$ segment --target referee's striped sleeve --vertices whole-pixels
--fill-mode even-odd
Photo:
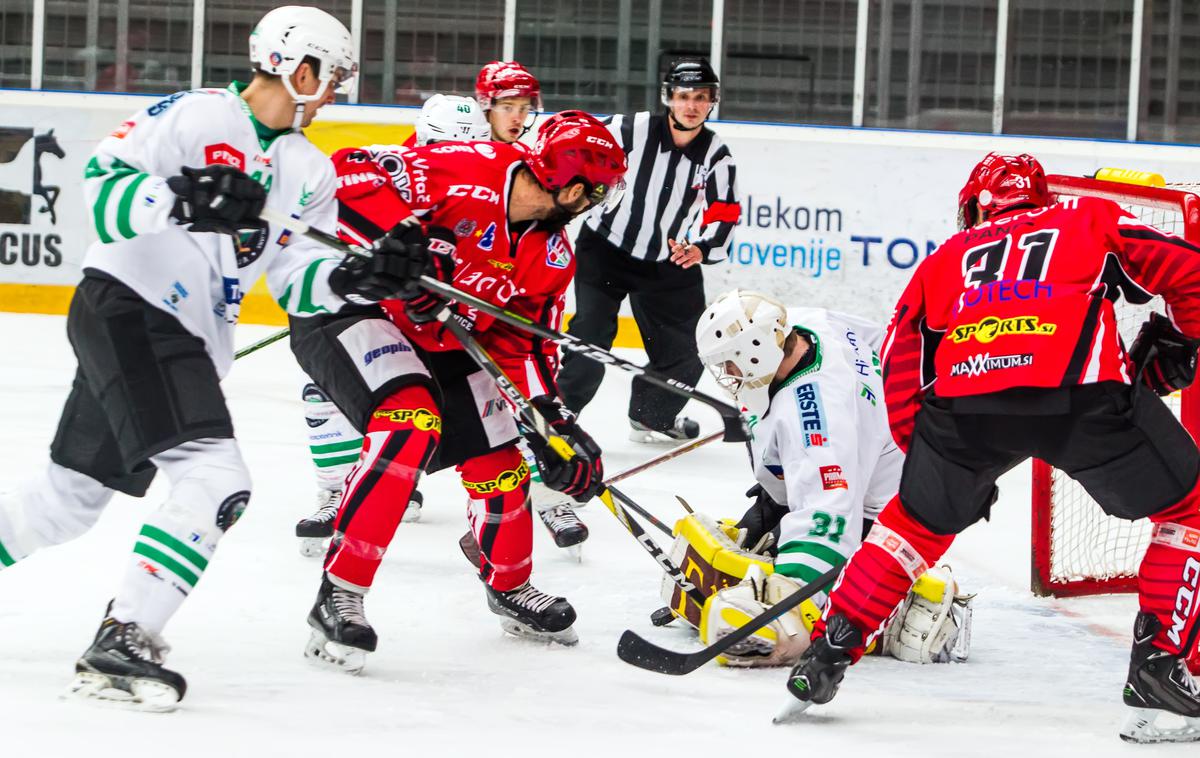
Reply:
[[[733,229],[740,219],[741,212],[736,179],[736,166],[726,145],[721,145],[713,154],[708,167],[708,179],[705,189],[705,207],[701,220],[700,237],[693,242],[702,250],[706,264],[726,259]]]

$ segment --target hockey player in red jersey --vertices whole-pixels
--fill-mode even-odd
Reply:
[[[788,677],[788,690],[803,702],[823,704],[833,699],[846,667],[857,660],[920,573],[937,562],[959,532],[988,515],[997,497],[996,478],[1033,455],[1074,477],[1110,516],[1154,521],[1153,537],[1139,570],[1139,609],[1124,699],[1135,710],[1121,736],[1129,740],[1200,739],[1200,692],[1185,663],[1196,644],[1198,605],[1193,599],[1200,581],[1200,455],[1192,438],[1157,395],[1188,386],[1194,378],[1200,333],[1200,248],[1137,222],[1113,202],[1095,198],[1051,199],[1042,167],[1031,157],[992,154],[976,166],[959,197],[961,230],[921,263],[897,305],[882,351],[886,400],[894,437],[908,455],[897,496],[888,503],[833,590],[808,652]],[[1127,353],[1116,328],[1113,303],[1120,298],[1145,304],[1154,294],[1164,297],[1168,316],[1152,315]],[[1159,709],[1188,717],[1192,731],[1174,732],[1152,723]]]
[[[496,387],[433,318],[445,303],[425,294],[356,315],[331,317],[293,335],[293,347],[302,366],[366,436],[362,457],[348,479],[317,602],[308,620],[315,631],[307,654],[357,669],[377,640],[363,613],[362,602],[421,472],[456,466],[469,496],[468,519],[480,550],[480,570],[490,607],[510,632],[574,643],[574,610],[565,599],[547,595],[530,586],[532,529],[527,503],[529,468],[516,447],[517,427]],[[442,257],[441,278],[490,301],[525,313],[546,323],[557,318],[571,256],[560,229],[575,215],[620,192],[625,156],[590,115],[577,114],[548,123],[530,154],[495,143],[450,143],[381,155],[365,149],[343,150],[333,157],[339,177],[339,232],[349,241],[362,243],[383,236],[407,238],[423,223],[439,247],[453,250],[457,271]],[[457,308],[455,317],[469,326],[497,359],[580,455],[567,461],[534,443],[545,482],[570,495],[588,499],[602,483],[599,449],[554,397],[548,348],[526,335],[507,331],[471,310]],[[554,298],[528,296],[540,287],[558,292]]]
[[[475,92],[477,100],[492,128],[492,138],[496,141],[519,145],[518,140],[529,131],[535,117],[542,109],[540,83],[522,64],[515,62],[494,61],[483,66],[477,77]]]

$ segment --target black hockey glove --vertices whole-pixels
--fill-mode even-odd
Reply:
[[[425,271],[430,254],[419,223],[413,218],[401,223],[374,243],[369,256],[347,255],[329,277],[329,284],[333,292],[349,302],[376,302],[387,299],[413,297],[421,292],[416,282]]]
[[[789,508],[775,502],[760,484],[756,484],[745,493],[747,497],[755,498],[754,502],[735,526],[739,529],[747,529],[743,546],[753,552],[775,556],[778,551],[779,528],[782,517],[789,512]]]
[[[430,254],[424,274],[450,285],[453,281],[456,246],[456,237],[451,231],[442,227],[430,227],[428,234],[427,246]],[[413,323],[423,323],[434,320],[448,301],[441,296],[424,289],[419,289],[412,297],[406,298],[406,312]]]
[[[258,218],[267,199],[263,186],[236,168],[219,164],[196,169],[183,166],[181,175],[168,178],[167,186],[177,196],[169,215],[180,224],[189,224],[189,232],[215,232],[235,235],[242,230],[265,228],[265,223]]]
[[[1143,324],[1129,352],[1129,356],[1143,382],[1158,395],[1163,396],[1190,386],[1195,378],[1197,366],[1197,351],[1200,346],[1200,340],[1188,338],[1176,329],[1166,317],[1156,312],[1152,312],[1149,319]]]
[[[532,433],[526,436],[537,462],[543,483],[550,488],[570,496],[580,503],[585,503],[604,490],[601,450],[592,437],[579,427],[573,413],[565,408],[557,398],[549,395],[542,395],[531,399],[531,404],[547,421],[552,430],[567,441],[577,454],[569,459],[564,458],[537,435]]]

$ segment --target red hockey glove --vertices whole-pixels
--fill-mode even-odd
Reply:
[[[437,226],[429,228],[425,244],[429,252],[429,259],[423,273],[446,284],[452,284],[455,264],[456,238],[450,230]],[[445,298],[422,288],[410,297],[403,297],[406,301],[406,313],[413,322],[419,324],[434,320],[447,302]]]
[[[592,437],[578,426],[574,414],[565,408],[557,398],[549,395],[542,395],[530,400],[534,407],[547,421],[554,432],[565,439],[577,454],[569,459],[564,458],[537,435],[531,434],[526,437],[535,456],[543,483],[550,488],[570,496],[583,504],[604,490],[601,450]]]
[[[1129,352],[1129,356],[1141,380],[1157,394],[1163,396],[1190,386],[1195,378],[1197,366],[1197,351],[1200,346],[1200,339],[1192,339],[1185,336],[1172,325],[1169,319],[1156,312],[1152,312],[1149,319],[1142,326]]]

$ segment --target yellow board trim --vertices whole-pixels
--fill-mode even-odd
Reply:
[[[74,286],[13,283],[0,283],[0,312],[65,315],[74,292]],[[269,295],[264,280],[260,280],[243,299],[240,314],[240,323],[247,324],[287,326],[287,315]],[[620,316],[614,346],[625,348],[642,348],[643,344],[635,322],[632,317]],[[564,329],[572,316],[568,314],[564,320]]]

